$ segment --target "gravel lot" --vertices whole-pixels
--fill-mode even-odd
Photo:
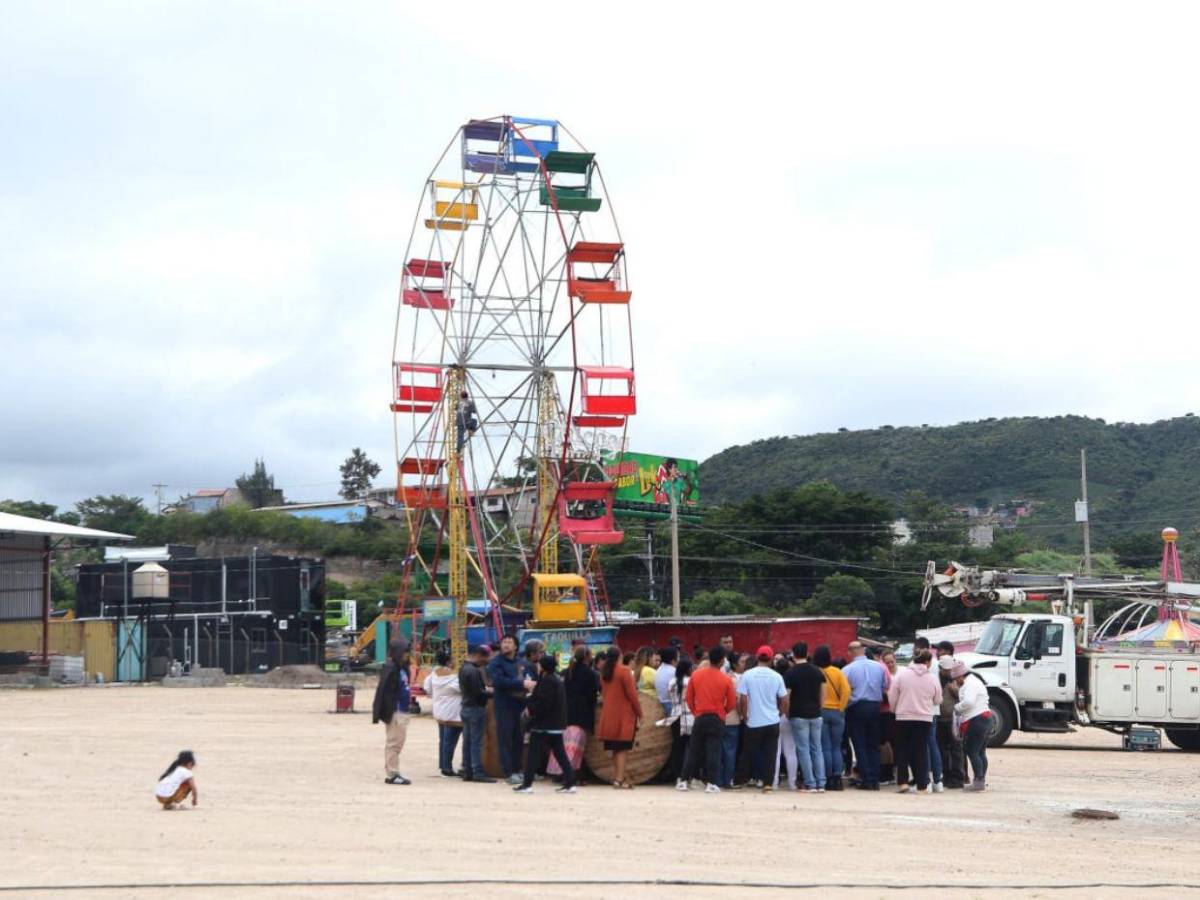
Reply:
[[[873,897],[907,885],[959,885],[952,896],[1117,896],[1128,889],[1083,886],[1107,881],[1147,886],[1153,883],[1200,884],[1194,848],[1200,840],[1198,756],[1170,750],[1154,753],[1122,753],[1118,738],[1096,730],[1065,736],[1019,735],[991,756],[990,791],[983,795],[900,796],[892,792],[681,794],[667,787],[642,787],[628,793],[594,785],[563,797],[540,785],[532,796],[516,796],[504,785],[473,785],[437,776],[435,723],[427,716],[412,721],[402,762],[411,787],[382,784],[382,726],[371,726],[369,713],[332,716],[333,691],[221,688],[168,691],[157,687],[112,687],[0,691],[0,819],[0,888],[27,887],[92,886],[69,896],[345,897],[347,881],[444,881],[443,895],[529,896],[539,881],[590,882],[575,889],[559,884],[547,890],[589,897],[729,897],[729,888],[610,883],[614,880],[648,881],[678,879],[765,885],[737,890],[738,896],[769,896],[789,885],[813,885],[810,894]],[[200,807],[163,813],[151,794],[157,775],[183,747],[197,752]],[[1068,815],[1077,806],[1118,810],[1121,821],[1076,821]],[[429,895],[431,887],[361,887],[356,892]],[[481,877],[511,883],[470,888],[461,882]],[[1162,895],[1185,896],[1189,888],[1161,888]],[[360,691],[357,708],[367,709],[370,698]]]

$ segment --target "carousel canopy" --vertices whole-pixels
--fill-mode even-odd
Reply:
[[[1172,617],[1165,619],[1154,621],[1137,629],[1120,634],[1102,641],[1101,646],[1111,649],[1128,648],[1188,649],[1194,645],[1200,645],[1200,626],[1183,617]]]

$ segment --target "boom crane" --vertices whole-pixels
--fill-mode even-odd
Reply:
[[[945,598],[958,598],[966,607],[977,607],[987,603],[1015,607],[1030,603],[1049,603],[1051,612],[1076,618],[1081,643],[1085,643],[1093,631],[1092,599],[1126,597],[1147,602],[1161,601],[1167,594],[1188,597],[1200,596],[1200,586],[1166,581],[1138,579],[1133,576],[1085,576],[1070,572],[1052,575],[1003,570],[986,570],[952,561],[946,569],[938,571],[934,560],[927,563],[921,610],[927,609],[935,590]]]

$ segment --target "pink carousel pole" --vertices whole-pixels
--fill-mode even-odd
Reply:
[[[1164,583],[1173,581],[1178,582],[1183,581],[1180,561],[1177,546],[1178,530],[1173,527],[1167,527],[1162,530],[1161,535],[1164,545],[1161,567],[1161,579]],[[1168,600],[1159,605],[1158,616],[1159,621],[1179,617],[1174,608],[1174,604]]]

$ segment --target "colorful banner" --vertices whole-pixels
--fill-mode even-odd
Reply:
[[[677,497],[681,506],[696,506],[700,500],[698,461],[643,453],[625,452],[619,455],[610,455],[603,458],[603,467],[608,478],[617,484],[615,499],[619,501],[665,505],[670,503],[669,492],[673,489],[678,491]]]
[[[518,634],[519,645],[523,649],[527,642],[534,639],[542,641],[545,645],[545,652],[553,654],[557,659],[560,672],[565,671],[570,662],[575,646],[579,644],[587,644],[592,650],[593,654],[599,655],[617,640],[618,628],[611,626],[595,626],[566,629],[519,629]]]

